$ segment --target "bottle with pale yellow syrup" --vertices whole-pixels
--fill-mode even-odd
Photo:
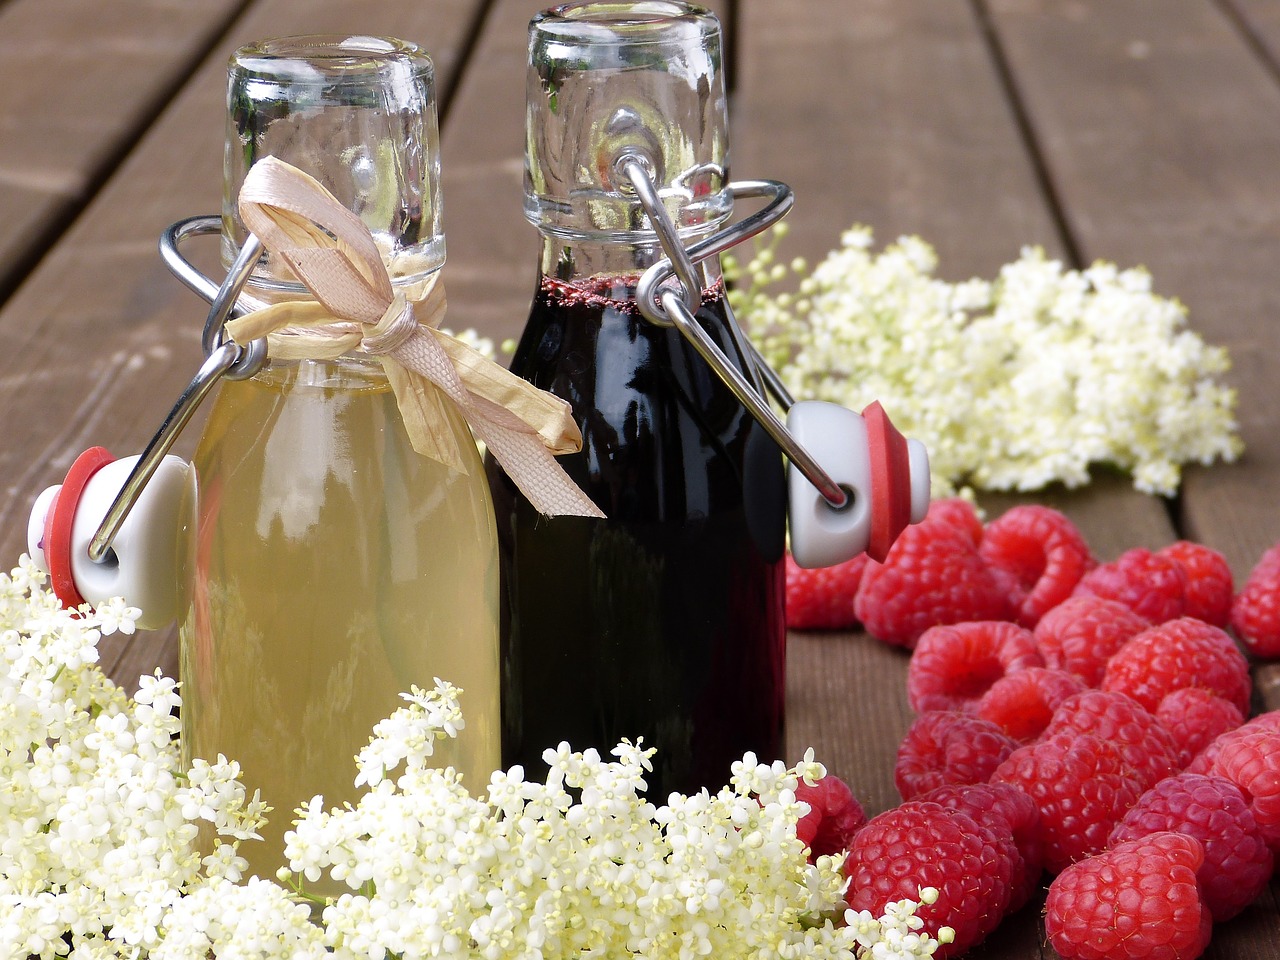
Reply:
[[[460,688],[465,730],[437,748],[438,763],[454,766],[477,794],[499,764],[498,569],[493,509],[473,430],[497,456],[526,466],[518,479],[547,512],[598,512],[563,476],[551,455],[578,443],[565,405],[528,387],[516,413],[505,408],[517,379],[434,327],[443,312],[441,215],[437,129],[431,60],[411,43],[372,37],[314,37],[265,41],[238,49],[229,64],[224,213],[175,224],[162,246],[179,275],[214,302],[204,340],[209,359],[146,454],[111,464],[102,452],[82,457],[62,487],[47,490],[33,516],[31,544],[67,603],[123,594],[144,609],[144,626],[178,620],[184,760],[225,756],[241,763],[243,783],[273,808],[262,841],[240,845],[254,873],[271,878],[283,862],[284,837],[298,808],[320,794],[329,808],[357,799],[355,758],[376,722],[404,704],[400,694],[440,678]],[[193,272],[177,245],[218,228],[228,277],[221,287]],[[163,452],[213,383],[221,382],[190,466]]]
[[[445,408],[440,424],[449,432],[466,469],[452,468],[413,450],[383,365],[355,349],[327,359],[270,360],[253,378],[224,384],[212,407],[193,460],[200,487],[191,596],[180,619],[184,751],[190,756],[226,755],[240,761],[246,783],[274,807],[258,868],[277,863],[293,808],[321,792],[330,805],[354,799],[354,758],[376,722],[400,706],[399,693],[441,677],[461,688],[466,735],[443,746],[441,760],[459,767],[468,782],[482,788],[497,763],[496,557],[492,512],[476,447],[458,411]],[[397,288],[412,299],[444,263],[432,65],[426,54],[407,44],[371,38],[275,40],[239,49],[229,67],[222,256],[230,267],[246,236],[234,204],[246,173],[261,157],[277,157],[312,175],[368,226]],[[304,295],[291,271],[269,254],[250,276],[244,293],[268,302]]]

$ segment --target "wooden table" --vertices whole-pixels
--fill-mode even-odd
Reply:
[[[1224,552],[1240,580],[1265,548],[1280,539],[1280,410],[1274,398],[1280,336],[1280,116],[1280,4],[1264,0],[875,0],[726,0],[718,5],[730,39],[735,174],[787,180],[798,193],[788,251],[817,259],[854,221],[873,225],[881,241],[916,232],[937,245],[944,277],[991,276],[1025,244],[1038,244],[1075,266],[1100,258],[1151,268],[1158,292],[1183,299],[1199,332],[1232,350],[1247,456],[1237,465],[1190,470],[1178,499],[1139,496],[1122,480],[1099,481],[1082,492],[1038,497],[1066,509],[1104,560],[1130,547],[1193,537]],[[139,449],[197,365],[203,305],[170,278],[154,250],[159,230],[181,216],[219,209],[224,63],[232,48],[253,38],[309,32],[384,33],[419,41],[434,54],[440,81],[451,323],[506,338],[522,326],[534,278],[535,237],[520,213],[525,26],[538,0],[208,0],[192,5],[153,0],[0,0],[0,489],[0,557],[17,558],[32,497],[60,478],[78,451],[97,442],[124,453]],[[911,718],[903,687],[906,658],[862,635],[793,635],[789,655],[789,742],[793,758],[810,744],[875,813],[897,802],[891,777],[894,749]],[[1215,932],[1211,958],[1280,957],[1280,914],[1274,885],[1253,908]],[[173,639],[157,634],[104,643],[105,668],[125,684],[157,665],[176,673]],[[970,954],[978,958],[1048,956],[1033,904]],[[1276,671],[1257,667],[1258,708],[1280,706]]]

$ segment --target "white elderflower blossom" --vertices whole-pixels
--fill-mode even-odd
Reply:
[[[137,614],[116,600],[94,610],[63,611],[42,587],[42,576],[25,558],[10,576],[0,576],[0,830],[0,960],[322,960],[381,960],[437,957],[461,960],[579,960],[583,958],[853,960],[860,957],[926,958],[938,943],[922,933],[911,902],[893,905],[883,918],[846,911],[840,857],[823,856],[810,865],[795,825],[809,808],[795,797],[797,783],[826,773],[809,751],[795,768],[749,755],[733,766],[731,783],[715,793],[673,794],[659,807],[643,797],[653,752],[639,743],[620,743],[609,759],[562,744],[545,754],[550,770],[542,782],[528,781],[519,767],[493,773],[485,798],[472,797],[454,770],[428,767],[436,742],[464,730],[456,688],[438,679],[432,690],[410,689],[405,706],[377,725],[352,774],[368,788],[354,806],[328,810],[320,796],[303,807],[286,839],[287,866],[273,879],[247,877],[238,844],[253,841],[268,812],[259,797],[247,795],[234,758],[195,759],[183,769],[178,742],[179,685],[161,675],[142,677],[136,696],[127,698],[97,667],[94,645],[104,632],[129,630]],[[305,889],[327,873],[351,891],[323,902]],[[203,850],[196,840],[200,824],[213,839]]]
[[[801,280],[798,295],[767,291],[785,273],[775,261],[775,246],[785,231],[775,227],[773,239],[742,268],[729,257],[726,274],[748,282],[730,293],[731,302],[766,357],[796,397],[831,401],[858,410],[878,398],[903,433],[921,440],[929,448],[935,495],[947,495],[966,485],[993,490],[1035,490],[1057,481],[1071,488],[1088,482],[1092,465],[1111,465],[1130,472],[1139,491],[1169,495],[1177,490],[1183,464],[1234,460],[1242,450],[1234,417],[1235,393],[1217,380],[1230,367],[1226,350],[1206,345],[1188,326],[1182,304],[1153,294],[1150,274],[1101,262],[1083,271],[1068,270],[1036,248],[1028,248],[991,283],[975,280],[953,285],[936,278],[934,251],[919,238],[905,237],[874,255],[870,230],[858,226],[845,233],[839,246]]]

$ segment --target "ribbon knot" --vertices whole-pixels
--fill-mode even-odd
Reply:
[[[554,455],[581,450],[581,435],[564,400],[536,388],[438,328],[447,304],[439,273],[429,278],[421,295],[412,301],[395,290],[369,229],[315,179],[283,161],[268,156],[251,167],[242,185],[238,206],[245,226],[298,277],[315,299],[276,303],[227,323],[226,333],[240,345],[266,336],[269,356],[284,359],[332,359],[357,348],[382,362],[414,449],[464,473],[468,469],[448,417],[447,403],[453,405],[538,512],[548,515],[605,516],[556,463]]]
[[[369,356],[377,357],[394,353],[416,334],[419,326],[413,306],[401,294],[396,294],[393,300],[377,323],[363,333],[360,345],[361,350]]]

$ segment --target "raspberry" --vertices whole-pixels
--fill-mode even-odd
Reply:
[[[868,559],[864,553],[833,567],[809,569],[799,567],[789,553],[785,557],[786,581],[786,621],[789,628],[801,630],[835,630],[852,628],[857,622],[853,610],[853,601]]]
[[[1021,871],[1015,869],[1010,903],[1006,912],[1018,910],[1032,897],[1038,888],[1043,866],[1043,846],[1040,835],[1039,814],[1033,802],[1022,790],[1011,784],[949,784],[930,791],[919,798],[970,815],[980,824],[1001,834],[1010,834],[1015,844]]]
[[[1187,772],[1204,773],[1211,772],[1223,745],[1237,738],[1259,730],[1269,730],[1280,733],[1280,710],[1264,712],[1248,720],[1233,730],[1228,730],[1214,739],[1196,755],[1187,767]]]
[[[1041,505],[1020,505],[1012,508],[986,527],[980,547],[980,554],[992,566],[1009,574],[1014,590],[1012,601],[1016,609],[1016,621],[1029,628],[1033,627],[1045,613],[1069,597],[1081,579],[1096,563],[1084,539],[1072,522],[1059,511]]]
[[[1074,590],[1074,596],[1096,596],[1121,602],[1154,625],[1183,615],[1186,603],[1186,576],[1181,565],[1170,557],[1157,555],[1144,548],[1134,548],[1125,552],[1115,561],[1095,568],[1084,576]]]
[[[930,520],[939,520],[966,534],[976,547],[982,542],[984,531],[983,524],[971,502],[958,498],[945,498],[931,501],[927,515]]]
[[[1270,658],[1280,656],[1280,543],[1266,552],[1251,572],[1243,588],[1232,604],[1229,624],[1246,648],[1257,656]]]
[[[971,621],[931,627],[920,638],[908,665],[907,688],[909,704],[916,711],[971,709],[995,681],[1009,673],[1043,664],[1030,631],[1006,621]]]
[[[918,910],[926,931],[935,936],[941,926],[950,926],[956,934],[953,943],[939,947],[936,957],[958,954],[983,939],[1002,919],[1011,895],[1011,881],[1017,868],[1016,847],[1011,839],[998,837],[966,814],[931,802],[912,801],[874,817],[857,833],[844,867],[850,881],[845,897],[850,907],[880,915],[888,903],[903,899],[917,900],[921,887],[932,886],[940,892],[937,901]]]
[[[1251,689],[1251,681],[1247,662],[1229,636],[1221,629],[1191,618],[1183,618],[1154,626],[1130,640],[1108,662],[1100,688],[1128,694],[1149,710],[1157,710],[1161,700],[1173,690],[1194,686],[1213,692],[1232,703],[1244,714],[1248,712]]]
[[[921,634],[933,625],[974,620],[1005,619],[1010,609],[1007,597],[969,537],[943,520],[926,518],[923,522],[907,527],[898,538],[883,564],[872,561],[867,564],[854,604],[855,615],[869,633],[887,643],[912,648]]]
[[[1181,565],[1186,576],[1186,605],[1184,614],[1223,628],[1227,626],[1234,592],[1233,577],[1225,557],[1219,552],[1201,544],[1180,540],[1159,550],[1157,554],[1174,560]]]
[[[909,729],[898,749],[894,772],[895,784],[904,800],[909,800],[945,784],[972,784],[985,782],[1018,745],[990,721],[952,711],[933,711],[919,716]]]
[[[1150,623],[1121,603],[1092,596],[1081,596],[1068,599],[1044,615],[1035,627],[1034,637],[1047,666],[1075,673],[1089,686],[1097,686],[1101,681],[1107,660],[1130,639],[1149,627]]]
[[[866,823],[866,816],[861,805],[845,782],[829,773],[811,786],[801,780],[795,790],[796,798],[810,805],[810,811],[797,823],[796,832],[798,837],[806,843],[810,850],[809,860],[814,863],[819,856],[840,854],[848,849],[857,830]]]
[[[1184,767],[1219,735],[1240,726],[1244,719],[1239,709],[1234,704],[1202,688],[1186,687],[1171,692],[1162,699],[1155,713],[1156,719],[1172,736],[1179,749],[1179,766]]]
[[[975,714],[996,724],[1017,741],[1028,742],[1040,736],[1048,725],[1055,711],[1062,702],[1086,689],[1082,680],[1073,674],[1044,667],[1032,667],[1006,675],[996,681],[979,700]]]
[[[1179,751],[1173,738],[1144,707],[1126,695],[1110,691],[1090,690],[1067,700],[1059,707],[1045,732],[1046,737],[1062,734],[1089,734],[1106,742],[1118,751],[1132,772],[1140,779],[1142,788],[1146,789],[1179,769]]]
[[[1215,921],[1220,922],[1235,916],[1254,900],[1269,881],[1273,867],[1273,857],[1240,790],[1226,778],[1185,773],[1161,781],[1145,793],[1114,829],[1109,840],[1112,845],[1137,839],[1159,831],[1175,831],[1195,838],[1204,845],[1204,862],[1197,872],[1203,898]]]
[[[991,782],[1017,785],[1032,798],[1040,814],[1046,868],[1055,874],[1074,861],[1102,850],[1114,825],[1143,792],[1141,784],[1115,747],[1090,734],[1060,734],[1017,749],[992,773]]]
[[[1226,777],[1238,787],[1244,795],[1267,844],[1273,851],[1280,851],[1280,733],[1266,729],[1254,729],[1237,736],[1227,735],[1219,748],[1217,757],[1210,772]]]
[[[1045,931],[1051,945],[1064,960],[1138,960],[1193,960],[1205,950],[1211,933],[1211,915],[1202,902],[1195,876],[1204,856],[1200,841],[1178,833],[1162,832],[1118,845],[1105,853],[1068,867],[1050,886],[1045,905]]]

